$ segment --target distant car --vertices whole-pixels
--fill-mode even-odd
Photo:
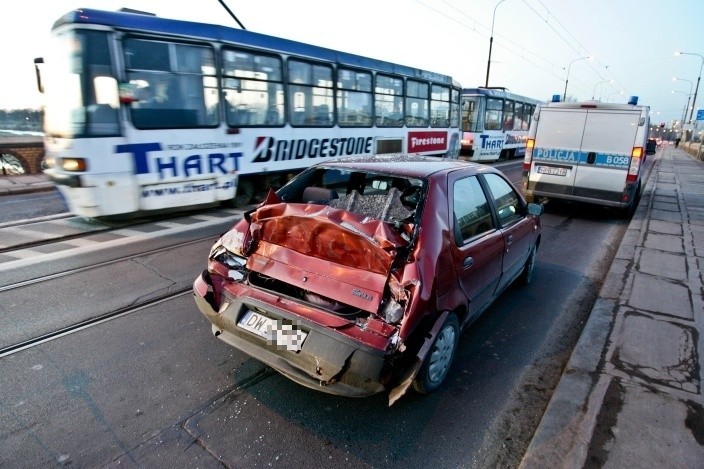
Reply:
[[[541,204],[528,204],[501,172],[489,166],[447,159],[390,155],[334,160],[311,167],[274,192],[219,239],[211,249],[207,269],[194,281],[194,298],[201,312],[211,321],[214,335],[300,384],[335,395],[364,396],[389,391],[390,405],[412,386],[423,394],[438,389],[448,374],[462,329],[472,323],[515,279],[526,285],[530,282],[541,237]]]

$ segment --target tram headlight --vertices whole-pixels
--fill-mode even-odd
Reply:
[[[71,172],[82,172],[87,170],[87,163],[85,159],[81,158],[61,158],[61,166],[63,170]]]

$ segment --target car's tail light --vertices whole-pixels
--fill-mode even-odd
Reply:
[[[636,181],[639,172],[643,151],[643,147],[633,147],[631,156],[631,160],[626,181],[628,182],[632,182]]]

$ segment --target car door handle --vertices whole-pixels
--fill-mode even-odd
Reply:
[[[472,266],[474,261],[472,257],[470,256],[468,257],[466,257],[463,261],[463,268],[468,268]]]
[[[510,245],[512,244],[513,240],[513,235],[511,234],[510,233],[507,237],[507,244]]]

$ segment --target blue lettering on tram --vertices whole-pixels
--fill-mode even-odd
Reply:
[[[149,152],[159,152],[163,150],[160,143],[142,143],[138,144],[131,144],[119,145],[115,147],[115,153],[131,153],[136,174],[158,173],[161,180],[170,177],[176,177],[218,173],[223,174],[230,174],[234,171],[239,171],[239,159],[243,156],[241,152],[227,153],[212,153],[205,155],[197,154],[188,156],[184,159],[179,159],[175,156],[161,156],[148,158]]]
[[[489,135],[484,134],[480,134],[481,149],[502,149],[504,142],[504,137],[502,136],[498,138],[494,137],[493,138]]]

